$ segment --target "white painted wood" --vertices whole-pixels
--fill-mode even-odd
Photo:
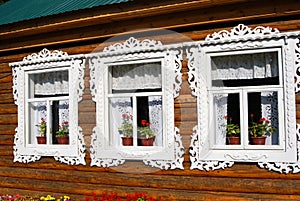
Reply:
[[[74,165],[85,164],[85,146],[81,129],[78,125],[78,102],[81,100],[84,87],[84,64],[85,60],[84,55],[80,55],[70,56],[64,52],[56,50],[52,52],[44,48],[41,52],[29,55],[20,62],[11,63],[13,75],[13,91],[15,102],[18,106],[18,126],[16,129],[14,144],[14,161],[26,163],[33,162],[40,159],[43,156],[53,156],[58,161]],[[53,100],[69,100],[69,135],[70,141],[69,145],[60,145],[52,144],[52,140],[50,138],[50,129],[47,129],[47,144],[43,145],[35,143],[28,143],[30,133],[29,126],[29,115],[28,104],[37,101],[45,101],[47,106],[47,119],[51,121],[50,109],[49,109]],[[69,74],[69,95],[60,97],[38,98],[28,98],[29,88],[28,83],[28,75],[37,73],[59,71],[61,70],[68,70]],[[50,128],[51,122],[47,121],[47,127]]]
[[[292,171],[286,167],[292,167],[297,161],[299,157],[299,152],[298,143],[296,139],[295,107],[294,78],[295,72],[296,48],[295,44],[298,39],[295,39],[296,34],[282,34],[276,29],[260,26],[253,29],[241,24],[229,31],[225,30],[207,36],[205,41],[187,44],[188,72],[189,78],[188,78],[193,95],[197,97],[198,124],[194,129],[191,142],[190,151],[191,169],[212,170],[230,167],[236,162],[258,162],[260,167],[264,167],[276,171],[287,172]],[[231,55],[243,53],[256,53],[269,52],[274,51],[278,52],[279,85],[254,86],[238,87],[213,87],[211,84],[210,62],[211,56],[222,55]],[[247,104],[246,93],[255,91],[261,92],[274,91],[278,93],[279,145],[248,145],[247,122],[250,120],[246,117],[247,111]],[[241,122],[242,126],[242,135],[241,145],[214,145],[215,132],[212,132],[215,122],[213,122],[211,116],[213,108],[211,104],[212,100],[210,96],[215,93],[231,93],[235,91],[240,92],[241,107],[244,106],[240,111],[242,118]]]
[[[112,166],[116,166],[122,164],[127,160],[142,160],[147,165],[163,169],[173,169],[178,168],[183,169],[183,157],[184,151],[178,129],[174,127],[174,100],[179,94],[181,79],[181,51],[174,49],[169,49],[161,44],[161,42],[147,39],[140,41],[132,37],[123,43],[119,43],[106,47],[103,52],[88,55],[90,63],[90,68],[91,82],[90,87],[96,107],[97,124],[93,131],[90,153],[91,153],[91,166],[107,167]],[[115,146],[111,141],[109,123],[108,110],[109,106],[108,102],[108,98],[113,97],[132,97],[133,101],[133,112],[134,122],[136,121],[136,97],[139,96],[162,96],[163,120],[163,126],[162,139],[164,140],[162,146],[137,146],[136,142],[131,146],[127,147],[121,146]],[[116,94],[110,94],[109,85],[110,87],[108,68],[115,65],[121,65],[150,63],[157,62],[161,63],[162,77],[162,92],[156,92],[128,93]],[[134,123],[134,136],[136,139],[136,124]]]

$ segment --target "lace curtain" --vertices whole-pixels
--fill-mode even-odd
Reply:
[[[120,136],[118,132],[118,128],[122,123],[122,114],[131,115],[133,114],[133,111],[130,98],[115,98],[111,99],[111,124],[110,122],[112,134],[114,137],[115,135],[114,140],[116,141],[116,145],[121,145]],[[148,99],[148,106],[147,105],[144,107],[148,107],[149,112],[149,120],[151,124],[150,128],[157,134],[154,144],[158,146],[162,146],[163,140],[162,134],[163,130],[162,109],[162,97],[160,96],[149,96]]]
[[[55,72],[50,72],[35,74],[33,79],[34,81],[34,94],[37,95],[51,95],[68,94],[69,92],[68,71],[57,71]]]
[[[268,136],[266,140],[266,144],[279,144],[279,140],[278,123],[278,94],[277,92],[273,92],[267,91],[269,92],[262,92],[261,95],[261,103],[262,117],[266,118],[266,119],[270,120],[270,122],[271,126],[275,128],[276,130],[270,137]]]
[[[150,123],[151,121],[151,125],[150,127],[157,135],[155,139],[154,145],[161,146],[162,146],[163,140],[163,128],[162,109],[162,97],[160,96],[149,96],[148,99],[149,117]]]
[[[275,52],[270,52],[268,53],[246,54],[241,55],[221,56],[216,57],[212,57],[211,62],[212,68],[211,75],[213,80],[219,80],[242,79],[246,79],[261,78],[274,77],[278,76],[278,72],[277,53]]]
[[[227,120],[223,117],[228,115],[227,114],[228,96],[228,94],[215,94],[214,97],[214,103],[215,115],[216,133],[216,137],[215,141],[216,145],[225,145],[226,143],[226,128]]]
[[[48,118],[47,120],[47,103],[45,102],[34,102],[33,104],[32,102],[31,112],[31,116],[30,114],[31,121],[33,124],[31,125],[33,130],[34,130],[34,135],[31,136],[32,140],[31,138],[32,143],[35,139],[36,140],[35,136],[39,136],[39,129],[36,125],[40,124],[41,122],[41,118],[44,118],[46,122],[50,121],[50,126],[53,117],[51,115],[49,120]],[[59,125],[61,125],[63,121],[69,121],[69,102],[66,100],[62,101],[59,101],[58,110],[59,121]]]
[[[112,69],[112,89],[117,90],[143,89],[148,89],[161,88],[162,79],[161,76],[161,64],[159,63],[148,63],[144,64],[134,64],[118,66],[113,66]]]
[[[273,144],[278,144],[279,142],[278,123],[278,93],[276,92],[261,92],[261,117],[265,118],[269,120],[272,127],[276,128],[276,130],[272,135],[267,137],[266,144],[272,145]],[[228,115],[228,94],[215,94],[213,99],[214,103],[214,117],[216,128],[216,137],[215,141],[216,145],[225,145],[226,143],[226,128],[227,120],[223,117]]]

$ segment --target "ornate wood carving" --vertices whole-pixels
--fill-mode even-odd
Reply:
[[[33,162],[40,159],[43,156],[54,156],[55,159],[61,162],[71,164],[85,164],[85,146],[81,129],[78,125],[78,103],[82,98],[84,86],[84,62],[85,60],[83,55],[68,56],[66,52],[56,50],[52,52],[46,49],[44,49],[38,53],[34,53],[25,57],[22,62],[11,63],[13,78],[13,93],[15,102],[18,106],[18,126],[16,130],[14,142],[14,162],[21,162],[26,163]],[[74,112],[70,119],[74,128],[72,128],[71,139],[73,139],[70,143],[67,154],[64,150],[53,145],[42,146],[36,145],[26,146],[25,141],[26,137],[25,128],[25,95],[26,85],[24,80],[25,76],[25,69],[30,71],[41,70],[53,67],[67,67],[71,68],[70,75],[71,78],[78,78],[76,79],[70,79],[71,92],[69,92],[74,99],[69,101],[74,101],[74,108],[69,108]]]

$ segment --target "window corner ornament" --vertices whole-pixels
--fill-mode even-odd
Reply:
[[[93,131],[90,148],[91,158],[91,166],[106,167],[117,166],[123,164],[127,160],[136,160],[143,161],[145,165],[165,169],[183,169],[183,148],[178,128],[174,127],[174,99],[178,97],[182,81],[181,67],[182,53],[181,45],[165,46],[159,41],[147,39],[141,41],[133,37],[131,37],[122,43],[118,43],[105,47],[102,52],[89,55],[90,81],[90,87],[92,98],[96,103],[97,124]],[[149,147],[146,148],[141,145],[138,129],[140,129],[138,124],[137,109],[137,97],[148,97],[148,104],[145,108],[149,111],[148,118],[153,130],[157,133],[156,140],[156,150]],[[119,119],[123,114],[130,114],[135,118],[135,123],[131,124],[135,130],[134,143],[127,148],[123,143],[121,137],[115,136],[123,120]],[[123,92],[130,89],[135,95],[134,97]],[[105,115],[109,112],[112,113],[110,118]],[[151,76],[151,84],[147,79]],[[108,80],[110,80],[111,85],[108,85]],[[111,87],[108,91],[104,89]],[[146,78],[142,80],[139,78]]]
[[[191,165],[190,170],[196,169],[209,171],[212,170],[223,169],[232,167],[234,165],[234,161],[227,161],[207,160],[200,160],[200,151],[202,148],[198,145],[200,144],[204,145],[204,142],[199,139],[202,136],[199,136],[198,132],[198,128],[196,125],[193,129],[194,132],[191,137],[190,151],[189,149]]]
[[[220,32],[214,32],[212,35],[208,34],[206,38],[205,37],[205,41],[210,42],[218,43],[221,42],[232,42],[240,40],[245,40],[243,41],[250,40],[264,38],[266,38],[266,36],[273,37],[279,34],[280,33],[278,29],[269,27],[258,26],[252,29],[252,28],[247,26],[243,24],[240,24],[235,27],[230,30],[231,31],[224,30],[218,31]]]
[[[43,156],[52,156],[58,161],[72,165],[85,164],[85,146],[81,129],[78,125],[78,103],[82,98],[84,86],[84,64],[85,60],[84,55],[69,55],[65,52],[57,50],[51,51],[44,49],[38,53],[34,53],[25,57],[19,62],[11,63],[13,80],[13,92],[15,103],[18,107],[18,125],[15,130],[14,147],[14,162],[27,163],[37,161]],[[67,152],[64,146],[57,145],[52,143],[52,133],[48,132],[47,136],[51,138],[46,145],[39,145],[36,141],[35,130],[29,130],[33,128],[37,129],[37,124],[36,120],[40,120],[41,116],[43,118],[52,115],[46,110],[41,111],[41,107],[46,107],[46,101],[48,101],[49,105],[56,101],[58,106],[57,113],[59,121],[67,120],[70,111],[73,114],[68,121],[68,126],[70,124],[70,141]],[[56,75],[64,84],[58,82],[53,83],[46,79],[52,77],[48,75]],[[67,98],[61,98],[49,100],[48,96],[54,96],[58,93]],[[76,79],[69,79],[68,76],[78,78]],[[48,84],[39,85],[42,82]],[[34,80],[30,82],[26,80]],[[49,83],[52,83],[51,87]],[[65,95],[67,93],[70,95]]]
[[[143,160],[144,164],[148,165],[152,167],[156,167],[158,168],[167,170],[168,169],[176,169],[176,168],[180,169],[184,169],[183,165],[184,157],[183,159],[184,152],[184,148],[182,144],[181,137],[179,130],[176,126],[175,128],[175,136],[174,134],[175,140],[175,149],[174,147],[175,160]]]

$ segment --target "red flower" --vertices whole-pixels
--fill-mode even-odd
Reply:
[[[254,113],[253,115],[251,112],[250,117],[254,117]]]
[[[147,120],[141,120],[142,127],[143,125],[144,127],[147,123]]]
[[[225,115],[224,118],[227,119],[229,117]]]
[[[146,126],[149,127],[151,125],[150,122],[146,122]]]

